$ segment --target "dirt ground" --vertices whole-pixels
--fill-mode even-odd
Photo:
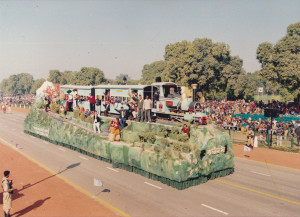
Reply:
[[[296,169],[300,169],[300,154],[275,150],[263,148],[254,148],[252,151],[248,152],[244,152],[244,145],[240,145],[234,144],[234,151],[235,157],[238,157],[256,161],[265,162],[276,165],[292,168]],[[243,155],[245,154],[246,156]]]
[[[12,111],[20,112],[23,113],[27,114],[31,111],[30,110],[29,108],[24,108],[26,109],[17,107],[12,107]]]
[[[13,203],[11,213],[13,217],[26,216],[37,216],[41,217],[46,216],[97,216],[120,216],[110,209],[83,193],[77,190],[67,183],[39,166],[28,159],[21,154],[6,145],[0,144],[0,164],[1,178],[2,178],[4,170],[11,170],[11,178],[14,183],[14,188]],[[2,194],[3,194],[1,189],[0,198],[0,203],[1,209],[0,216],[2,216]]]

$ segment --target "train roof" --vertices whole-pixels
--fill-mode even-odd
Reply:
[[[177,84],[173,82],[159,82],[151,84],[151,86],[156,86],[169,85],[176,85],[177,87]]]
[[[148,86],[151,86],[149,85],[111,85],[107,84],[109,85],[105,85],[89,86],[72,85],[62,85],[61,88],[74,89],[84,89],[99,88],[97,89],[101,88],[116,89],[142,89]]]
[[[83,89],[100,88],[117,89],[143,89],[148,86],[154,86],[171,85],[176,85],[177,87],[177,84],[173,82],[159,82],[149,85],[109,85],[111,84],[103,85],[90,86],[72,85],[62,85],[61,88],[76,89]]]
[[[61,88],[72,89],[90,89],[94,87],[95,86],[87,86],[73,85],[62,85]]]
[[[98,85],[94,87],[97,88],[111,88],[116,89],[121,88],[125,89],[123,88],[128,89],[126,88],[131,89],[142,89],[148,86],[151,86],[149,85]]]

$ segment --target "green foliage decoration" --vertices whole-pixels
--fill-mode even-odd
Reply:
[[[160,146],[159,145],[155,145],[154,148],[154,152],[157,154],[159,154],[161,150],[160,151]]]
[[[169,146],[169,142],[168,139],[164,138],[161,138],[160,140],[160,144],[163,146]]]
[[[59,113],[59,106],[60,108],[59,104],[56,103],[52,103],[50,106],[51,111],[54,113]]]
[[[177,126],[173,126],[171,129],[171,133],[174,134],[179,134],[180,131],[178,127]]]
[[[180,153],[181,149],[181,145],[178,143],[174,143],[173,146],[173,150],[175,151],[179,151]]]
[[[79,115],[81,116],[79,117],[81,121],[84,121],[85,119],[85,114],[83,113]]]
[[[93,122],[93,118],[89,116],[88,115],[85,119],[85,122],[90,123],[92,124]]]
[[[178,141],[183,142],[187,142],[189,139],[188,135],[184,134],[181,134],[177,135],[177,137]]]
[[[80,117],[79,114],[79,110],[77,109],[73,111],[73,117],[77,119]]]
[[[191,148],[189,144],[184,143],[182,146],[182,152],[186,153],[190,153],[191,152]]]
[[[171,151],[168,147],[165,151],[164,149],[163,158],[164,159],[169,159],[173,156],[172,155]]]

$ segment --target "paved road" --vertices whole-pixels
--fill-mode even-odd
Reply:
[[[8,114],[4,114],[0,113],[0,137],[13,145],[18,144],[22,151],[53,170],[58,172],[70,165],[80,162],[80,166],[74,168],[66,171],[61,174],[64,177],[111,204],[126,213],[132,216],[241,216],[300,216],[300,170],[290,169],[247,160],[236,158],[236,172],[228,177],[225,177],[180,191],[156,181],[151,180],[139,175],[122,170],[112,168],[111,164],[96,160],[87,156],[83,156],[79,153],[52,144],[23,133],[23,122],[25,115],[20,113]],[[102,192],[103,188],[96,188],[93,184],[94,177],[103,180],[105,189],[109,189],[111,192]]]

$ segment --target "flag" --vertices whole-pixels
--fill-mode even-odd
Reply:
[[[102,181],[95,178],[94,179],[94,186],[101,187],[103,187],[104,186]]]
[[[254,143],[254,147],[258,147],[258,138],[259,137],[255,136]]]

